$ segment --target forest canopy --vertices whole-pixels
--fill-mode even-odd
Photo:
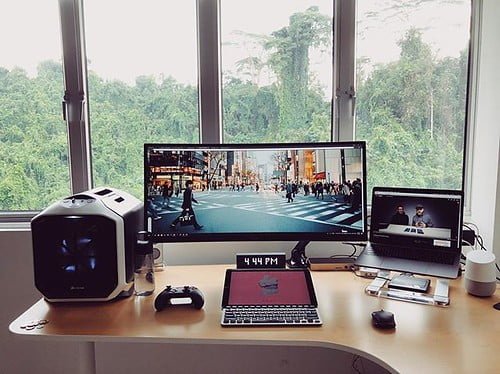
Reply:
[[[461,188],[468,58],[467,49],[458,57],[436,58],[418,30],[410,29],[399,42],[400,54],[398,60],[368,68],[362,60],[357,62],[357,83],[356,138],[367,141],[368,185],[400,185],[439,188]],[[262,48],[267,49],[269,58],[257,62],[275,73],[276,80],[266,85],[257,84],[248,73],[224,77],[223,106],[224,142],[229,143],[288,142],[313,142],[330,140],[332,121],[332,103],[309,69],[308,50],[314,46],[331,47],[331,23],[313,7],[292,16],[289,25],[262,39]],[[89,103],[93,178],[94,186],[106,185],[128,191],[142,199],[143,169],[143,143],[148,142],[199,143],[198,96],[197,86],[180,83],[171,77],[138,76],[132,86],[120,81],[108,81],[90,70],[89,75]],[[66,125],[61,114],[63,91],[62,65],[58,62],[46,61],[39,64],[36,76],[31,77],[22,69],[0,69],[0,210],[38,210],[70,193]]]

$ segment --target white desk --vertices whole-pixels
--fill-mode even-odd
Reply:
[[[9,330],[18,337],[42,341],[46,339],[87,342],[91,350],[94,342],[134,342],[216,344],[279,345],[321,347],[353,353],[373,361],[393,372],[410,373],[497,373],[499,368],[500,326],[500,312],[493,309],[492,305],[500,301],[499,289],[491,298],[479,298],[468,295],[463,288],[461,279],[450,281],[451,306],[444,308],[366,296],[364,290],[371,280],[359,278],[349,272],[312,272],[321,315],[324,323],[322,327],[290,328],[275,327],[261,328],[221,328],[220,323],[220,309],[222,288],[226,265],[204,265],[200,266],[179,266],[167,267],[164,272],[156,273],[158,285],[196,285],[205,294],[205,305],[202,311],[184,307],[155,312],[153,306],[155,295],[145,298],[131,297],[113,302],[82,304],[51,304],[41,299],[11,323]],[[382,308],[394,312],[397,325],[395,330],[388,331],[374,329],[371,324],[371,312]],[[26,322],[46,318],[49,322],[44,328],[27,331],[20,327]],[[159,293],[163,288],[158,286],[155,294]]]

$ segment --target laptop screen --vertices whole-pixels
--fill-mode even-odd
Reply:
[[[439,249],[444,251],[455,252],[461,248],[461,236],[463,201],[463,193],[459,191],[375,187],[373,191],[370,233],[370,241],[374,243],[428,249]]]
[[[288,270],[284,269],[268,270],[242,270],[228,269],[226,273],[222,306],[246,306],[253,305],[258,306],[281,305],[312,305],[317,306],[316,299],[312,282],[308,269]]]

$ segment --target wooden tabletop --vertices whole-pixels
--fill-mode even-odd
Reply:
[[[372,360],[389,370],[405,373],[447,372],[452,373],[497,373],[499,368],[500,312],[493,308],[493,304],[500,302],[499,288],[493,297],[481,298],[468,295],[462,286],[462,279],[450,281],[450,307],[440,307],[367,296],[364,291],[370,280],[357,277],[351,272],[312,272],[323,327],[308,327],[224,328],[220,326],[222,289],[226,265],[199,265],[194,266],[169,266],[162,272],[156,273],[156,292],[150,297],[130,297],[116,301],[97,303],[49,303],[41,299],[11,323],[9,329],[14,335],[36,339],[50,339],[95,342],[157,342],[257,344],[329,347],[357,354]],[[168,284],[175,286],[196,285],[205,296],[205,305],[200,311],[183,305],[156,313],[153,306],[155,296]],[[390,331],[375,329],[371,324],[371,312],[382,309],[394,312],[397,328]],[[31,321],[44,319],[49,321],[43,328],[28,330],[20,327]]]

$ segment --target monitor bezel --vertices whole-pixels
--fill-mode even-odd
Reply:
[[[151,233],[151,240],[155,243],[209,242],[268,241],[362,241],[368,240],[367,209],[366,146],[366,141],[350,141],[348,142],[327,142],[305,143],[235,143],[215,144],[171,143],[144,143],[143,188],[143,200],[146,208],[148,196],[148,166],[147,153],[149,148],[181,148],[187,150],[211,149],[218,150],[259,149],[295,149],[334,148],[338,149],[345,148],[356,148],[361,149],[362,175],[362,201],[361,206],[363,218],[362,231],[345,233],[301,232],[263,232],[217,233],[199,233],[182,236],[157,236]],[[147,230],[147,209],[144,208],[144,229]]]

